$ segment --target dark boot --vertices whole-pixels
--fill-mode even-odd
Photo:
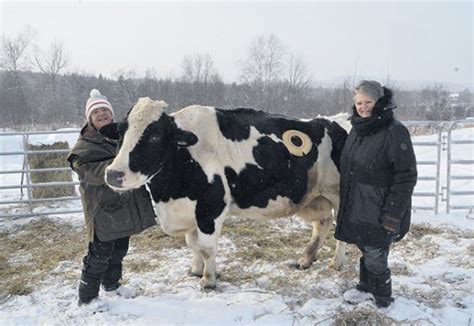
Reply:
[[[358,291],[365,292],[369,292],[368,285],[368,273],[369,273],[366,267],[364,261],[365,263],[364,257],[361,257],[360,260],[359,282],[356,286],[356,288]]]
[[[128,251],[129,243],[129,237],[125,237],[113,241],[114,243],[114,247],[109,259],[108,264],[107,270],[105,272],[102,280],[102,284],[105,291],[112,291],[120,287],[120,280],[122,276],[122,262]]]
[[[88,304],[94,299],[98,297],[100,286],[100,278],[95,278],[89,277],[83,274],[81,277],[80,281],[79,290],[79,305]]]
[[[368,279],[368,287],[369,291],[373,294],[377,308],[383,308],[387,307],[395,300],[391,296],[392,292],[391,281],[391,273],[389,268],[384,273],[380,274],[374,274],[369,272]]]
[[[115,263],[109,263],[108,269],[107,270],[104,274],[104,276],[102,282],[103,287],[105,291],[112,291],[116,289],[121,285],[120,282],[119,282],[122,276],[122,264],[121,262],[117,262]]]

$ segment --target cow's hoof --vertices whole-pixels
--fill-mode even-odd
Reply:
[[[298,262],[299,269],[305,270],[309,268],[312,264],[314,260],[315,259],[301,258],[300,258]]]
[[[201,278],[203,275],[201,271],[201,273],[194,271],[191,269],[189,271],[189,275],[196,277],[197,277]]]
[[[212,290],[216,289],[216,283],[214,282],[210,282],[207,280],[201,279],[200,284],[202,289],[205,290]]]

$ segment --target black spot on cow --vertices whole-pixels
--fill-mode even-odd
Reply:
[[[296,129],[309,134],[311,127],[308,123],[282,115],[276,114],[272,114],[257,110],[245,108],[238,108],[230,110],[216,109],[216,115],[220,131],[224,137],[234,141],[241,141],[249,138],[251,127],[255,127],[260,133],[268,135],[273,134],[280,138],[282,137],[282,133],[289,129]]]
[[[224,186],[221,177],[218,175],[214,175],[213,182],[206,185],[205,190],[202,197],[198,199],[196,207],[196,218],[199,229],[204,233],[208,234],[212,234],[215,230],[215,224],[214,220],[222,213],[225,207],[224,196]]]
[[[267,206],[270,200],[275,200],[278,196],[287,197],[295,203],[299,203],[303,198],[307,191],[308,181],[308,170],[313,165],[319,155],[315,146],[305,157],[297,157],[290,154],[283,143],[276,142],[269,137],[263,137],[258,140],[258,145],[254,147],[253,151],[254,159],[258,165],[247,163],[244,169],[238,174],[230,167],[225,167],[225,172],[234,201],[241,208],[248,208],[252,206],[263,208]]]
[[[215,229],[214,219],[218,217],[223,211],[225,206],[224,199],[224,189],[221,177],[216,175],[211,183],[209,183],[206,175],[198,162],[194,160],[186,147],[180,147],[179,142],[166,147],[166,153],[159,151],[150,151],[150,153],[143,155],[144,159],[148,159],[148,154],[155,159],[155,164],[161,163],[161,169],[148,183],[150,191],[155,202],[167,202],[171,199],[187,198],[197,201],[196,210],[196,216],[199,229],[203,232],[211,235]],[[165,155],[166,159],[162,160],[153,155]],[[171,131],[176,132],[175,125],[172,125]],[[137,161],[137,166],[144,163]],[[198,140],[190,137],[193,142]],[[135,155],[145,154],[142,152]]]
[[[254,206],[263,208],[267,206],[270,200],[275,200],[278,196],[287,197],[295,203],[299,203],[303,198],[307,190],[308,182],[308,172],[318,158],[318,151],[317,146],[321,143],[326,128],[331,138],[337,142],[332,151],[331,156],[336,165],[339,166],[339,158],[347,133],[336,123],[332,123],[324,119],[314,119],[310,121],[303,121],[276,114],[270,114],[257,110],[240,108],[233,110],[226,110],[216,109],[217,118],[220,130],[225,138],[239,141],[249,139],[251,126],[255,128],[264,135],[258,141],[258,145],[253,148],[253,155],[257,165],[248,162],[244,169],[238,173],[230,167],[224,168],[234,202],[241,208],[246,208]],[[281,139],[284,132],[291,129],[298,130],[308,135],[313,144],[310,152],[303,156],[295,156],[290,153],[283,143],[275,141],[266,135],[275,135]],[[291,142],[298,147],[302,145],[302,139],[298,137],[292,137]]]

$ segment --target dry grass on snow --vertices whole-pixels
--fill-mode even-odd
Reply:
[[[85,239],[83,233],[69,224],[65,223],[58,223],[46,218],[41,218],[7,232],[0,232],[0,291],[7,294],[22,295],[30,293],[36,284],[37,284],[49,273],[57,267],[60,262],[69,260],[80,261],[84,250],[84,246]]]
[[[348,263],[341,273],[327,267],[334,253],[336,242],[331,231],[315,262],[309,271],[297,270],[294,266],[311,235],[311,227],[293,223],[287,224],[285,220],[267,221],[256,221],[233,218],[225,223],[222,237],[232,244],[232,249],[219,247],[218,257],[225,263],[217,263],[221,282],[239,286],[250,283],[254,284],[260,278],[265,279],[264,285],[258,285],[265,291],[272,291],[284,295],[291,295],[304,300],[311,297],[326,297],[316,285],[327,279],[333,279],[335,275],[346,284],[340,284],[340,288],[345,288],[356,279],[359,254],[356,246],[348,246],[347,255]],[[86,251],[87,245],[82,228],[63,222],[58,222],[44,217],[8,231],[0,232],[0,296],[9,295],[26,295],[47,276],[53,275],[70,282],[77,281],[82,265],[82,258]],[[126,275],[141,274],[154,271],[163,266],[172,265],[172,258],[166,255],[172,249],[179,255],[190,255],[183,237],[171,237],[163,233],[159,227],[154,227],[132,238],[129,254],[125,260]],[[410,263],[415,265],[442,255],[436,242],[437,237],[457,239],[473,239],[473,232],[448,231],[423,225],[413,225],[407,239],[393,246],[393,252],[399,252]],[[359,309],[354,309],[348,312],[341,311],[338,321],[340,325],[355,325],[369,313],[374,324],[389,322],[385,316]],[[432,293],[404,293],[427,303],[437,301],[446,290],[437,286]],[[408,275],[412,273],[405,264],[392,266],[394,275]],[[315,284],[314,288],[302,289],[301,284]],[[57,269],[63,263],[68,262],[68,268]],[[410,291],[400,285],[400,291]],[[273,270],[268,274],[268,265]],[[468,249],[473,252],[474,246]]]

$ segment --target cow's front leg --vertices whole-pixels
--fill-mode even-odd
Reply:
[[[215,288],[216,284],[216,263],[217,241],[220,234],[225,217],[228,210],[227,204],[229,200],[226,196],[225,188],[220,175],[215,174],[212,183],[208,184],[206,191],[198,200],[196,206],[196,210],[197,238],[196,247],[199,252],[204,264],[203,273],[200,283],[203,288]]]
[[[209,288],[216,288],[216,260],[217,242],[218,234],[214,233],[210,235],[202,233],[203,232],[197,231],[198,239],[196,245],[196,249],[201,260],[203,268],[202,271],[202,277],[200,281],[201,287],[206,289]],[[194,259],[193,262],[194,265]]]
[[[313,227],[312,236],[310,241],[307,246],[304,250],[302,256],[298,262],[300,268],[305,269],[309,268],[315,259],[318,251],[322,245],[326,237],[331,225],[331,217],[312,222]]]
[[[191,271],[192,274],[196,276],[202,277],[203,275],[204,264],[202,256],[200,251],[197,245],[198,236],[197,229],[193,229],[191,232],[187,233],[185,237],[187,246],[191,249],[193,256]]]

